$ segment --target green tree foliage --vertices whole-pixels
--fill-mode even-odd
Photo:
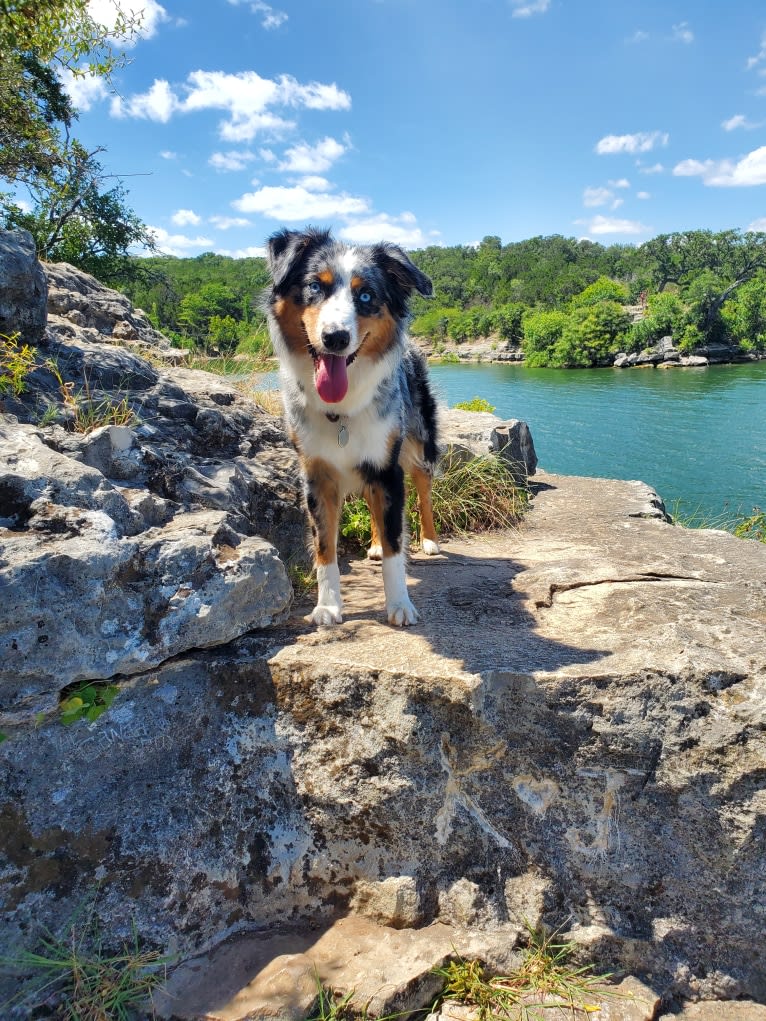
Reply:
[[[109,177],[96,157],[102,150],[87,151],[74,139],[60,151],[60,163],[46,174],[37,176],[28,186],[34,201],[33,211],[27,212],[14,205],[9,206],[6,217],[7,226],[27,228],[34,237],[39,257],[48,261],[66,261],[96,276],[106,283],[116,282],[138,267],[128,256],[128,249],[134,247],[154,248],[153,238],[141,220],[127,207],[125,190],[120,181],[106,191],[103,186]]]
[[[757,275],[740,287],[736,292],[722,307],[722,317],[725,328],[730,337],[745,351],[766,352],[766,272],[760,271]]]
[[[526,362],[532,367],[549,366],[555,363],[555,347],[560,340],[568,323],[568,315],[564,311],[554,311],[533,312],[524,320],[524,332],[523,349]]]
[[[121,183],[103,188],[109,176],[96,158],[103,149],[88,151],[69,135],[76,113],[64,89],[60,74],[93,75],[108,79],[123,58],[112,49],[111,38],[127,38],[137,29],[138,17],[126,16],[115,6],[115,24],[107,27],[93,20],[87,0],[0,0],[0,176],[16,190],[0,197],[0,225],[30,229],[35,238],[41,258],[67,260],[109,282],[129,271],[128,250],[136,246],[152,246],[151,237],[142,222],[126,205],[126,192]],[[19,189],[26,188],[34,204],[31,214],[15,202]]]

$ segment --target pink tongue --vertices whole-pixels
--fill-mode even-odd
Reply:
[[[327,403],[336,403],[341,401],[346,395],[348,388],[348,382],[345,357],[320,354],[315,370],[315,385],[320,398]]]

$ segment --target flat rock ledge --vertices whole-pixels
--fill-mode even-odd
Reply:
[[[63,727],[56,716],[0,718],[8,739],[0,744],[0,890],[5,914],[0,953],[13,953],[43,924],[56,931],[97,888],[95,909],[105,931],[129,937],[133,923],[144,942],[179,956],[159,1009],[164,1018],[299,1018],[311,976],[353,996],[375,1014],[428,1006],[436,990],[432,968],[456,953],[479,957],[499,973],[515,966],[526,925],[547,924],[577,942],[583,961],[641,981],[651,1002],[644,1014],[599,1014],[644,1021],[675,999],[766,1001],[766,868],[764,763],[766,759],[766,547],[716,531],[687,531],[666,523],[658,496],[642,483],[563,477],[537,472],[531,509],[520,530],[446,541],[441,556],[410,559],[410,591],[423,619],[409,630],[385,624],[380,566],[357,558],[343,567],[346,619],[338,628],[314,629],[303,620],[311,602],[295,604],[287,621],[214,649],[189,651],[142,673],[114,678],[121,692],[102,718]],[[690,1013],[688,1018],[760,1018],[758,1003],[732,1004],[730,1014]]]

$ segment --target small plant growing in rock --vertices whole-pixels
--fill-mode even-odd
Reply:
[[[495,411],[495,406],[491,405],[484,397],[475,396],[471,400],[459,402],[453,406],[457,409],[478,412],[487,412],[491,413]]]
[[[594,975],[592,965],[576,966],[570,961],[576,949],[575,942],[557,942],[555,934],[528,927],[528,945],[524,950],[521,964],[517,970],[506,976],[490,977],[480,961],[458,959],[435,971],[445,982],[439,1001],[453,1000],[476,1009],[480,1021],[541,1021],[553,1007],[574,1019],[588,1017],[600,1011],[598,1000],[613,994],[605,985],[611,975]]]
[[[35,351],[27,344],[19,345],[20,334],[17,332],[11,335],[0,334],[0,394],[10,393],[18,397],[26,388],[27,377],[35,364]]]
[[[102,683],[95,683],[81,682],[60,702],[61,723],[70,724],[82,719],[92,722],[99,718],[110,706],[119,692],[118,686]]]
[[[16,958],[0,960],[4,964],[23,974],[32,976],[31,984],[8,1004],[0,1006],[18,1006],[30,1009],[46,1011],[44,1016],[59,1018],[63,1021],[126,1021],[137,1016],[144,1016],[153,990],[164,980],[165,968],[169,961],[155,952],[141,949],[138,935],[134,929],[132,940],[115,953],[108,952],[94,916],[90,914],[85,920],[70,922],[64,935],[43,934],[35,951],[24,951]]]
[[[129,403],[128,398],[124,397],[118,401],[108,395],[98,398],[93,394],[88,378],[85,379],[84,386],[77,390],[73,381],[65,381],[57,364],[49,359],[45,364],[55,377],[59,387],[59,392],[73,432],[87,433],[105,425],[129,425],[136,421],[136,415]]]

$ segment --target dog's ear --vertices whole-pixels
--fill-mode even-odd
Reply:
[[[399,246],[389,243],[380,243],[373,248],[375,258],[386,274],[391,278],[402,295],[404,303],[414,288],[423,296],[431,296],[433,292],[433,286],[431,280],[419,269],[414,264]]]
[[[323,231],[308,227],[305,231],[282,230],[269,237],[266,247],[267,263],[272,278],[274,293],[284,293],[292,286],[300,272],[308,255],[315,249],[329,240],[329,231]]]

